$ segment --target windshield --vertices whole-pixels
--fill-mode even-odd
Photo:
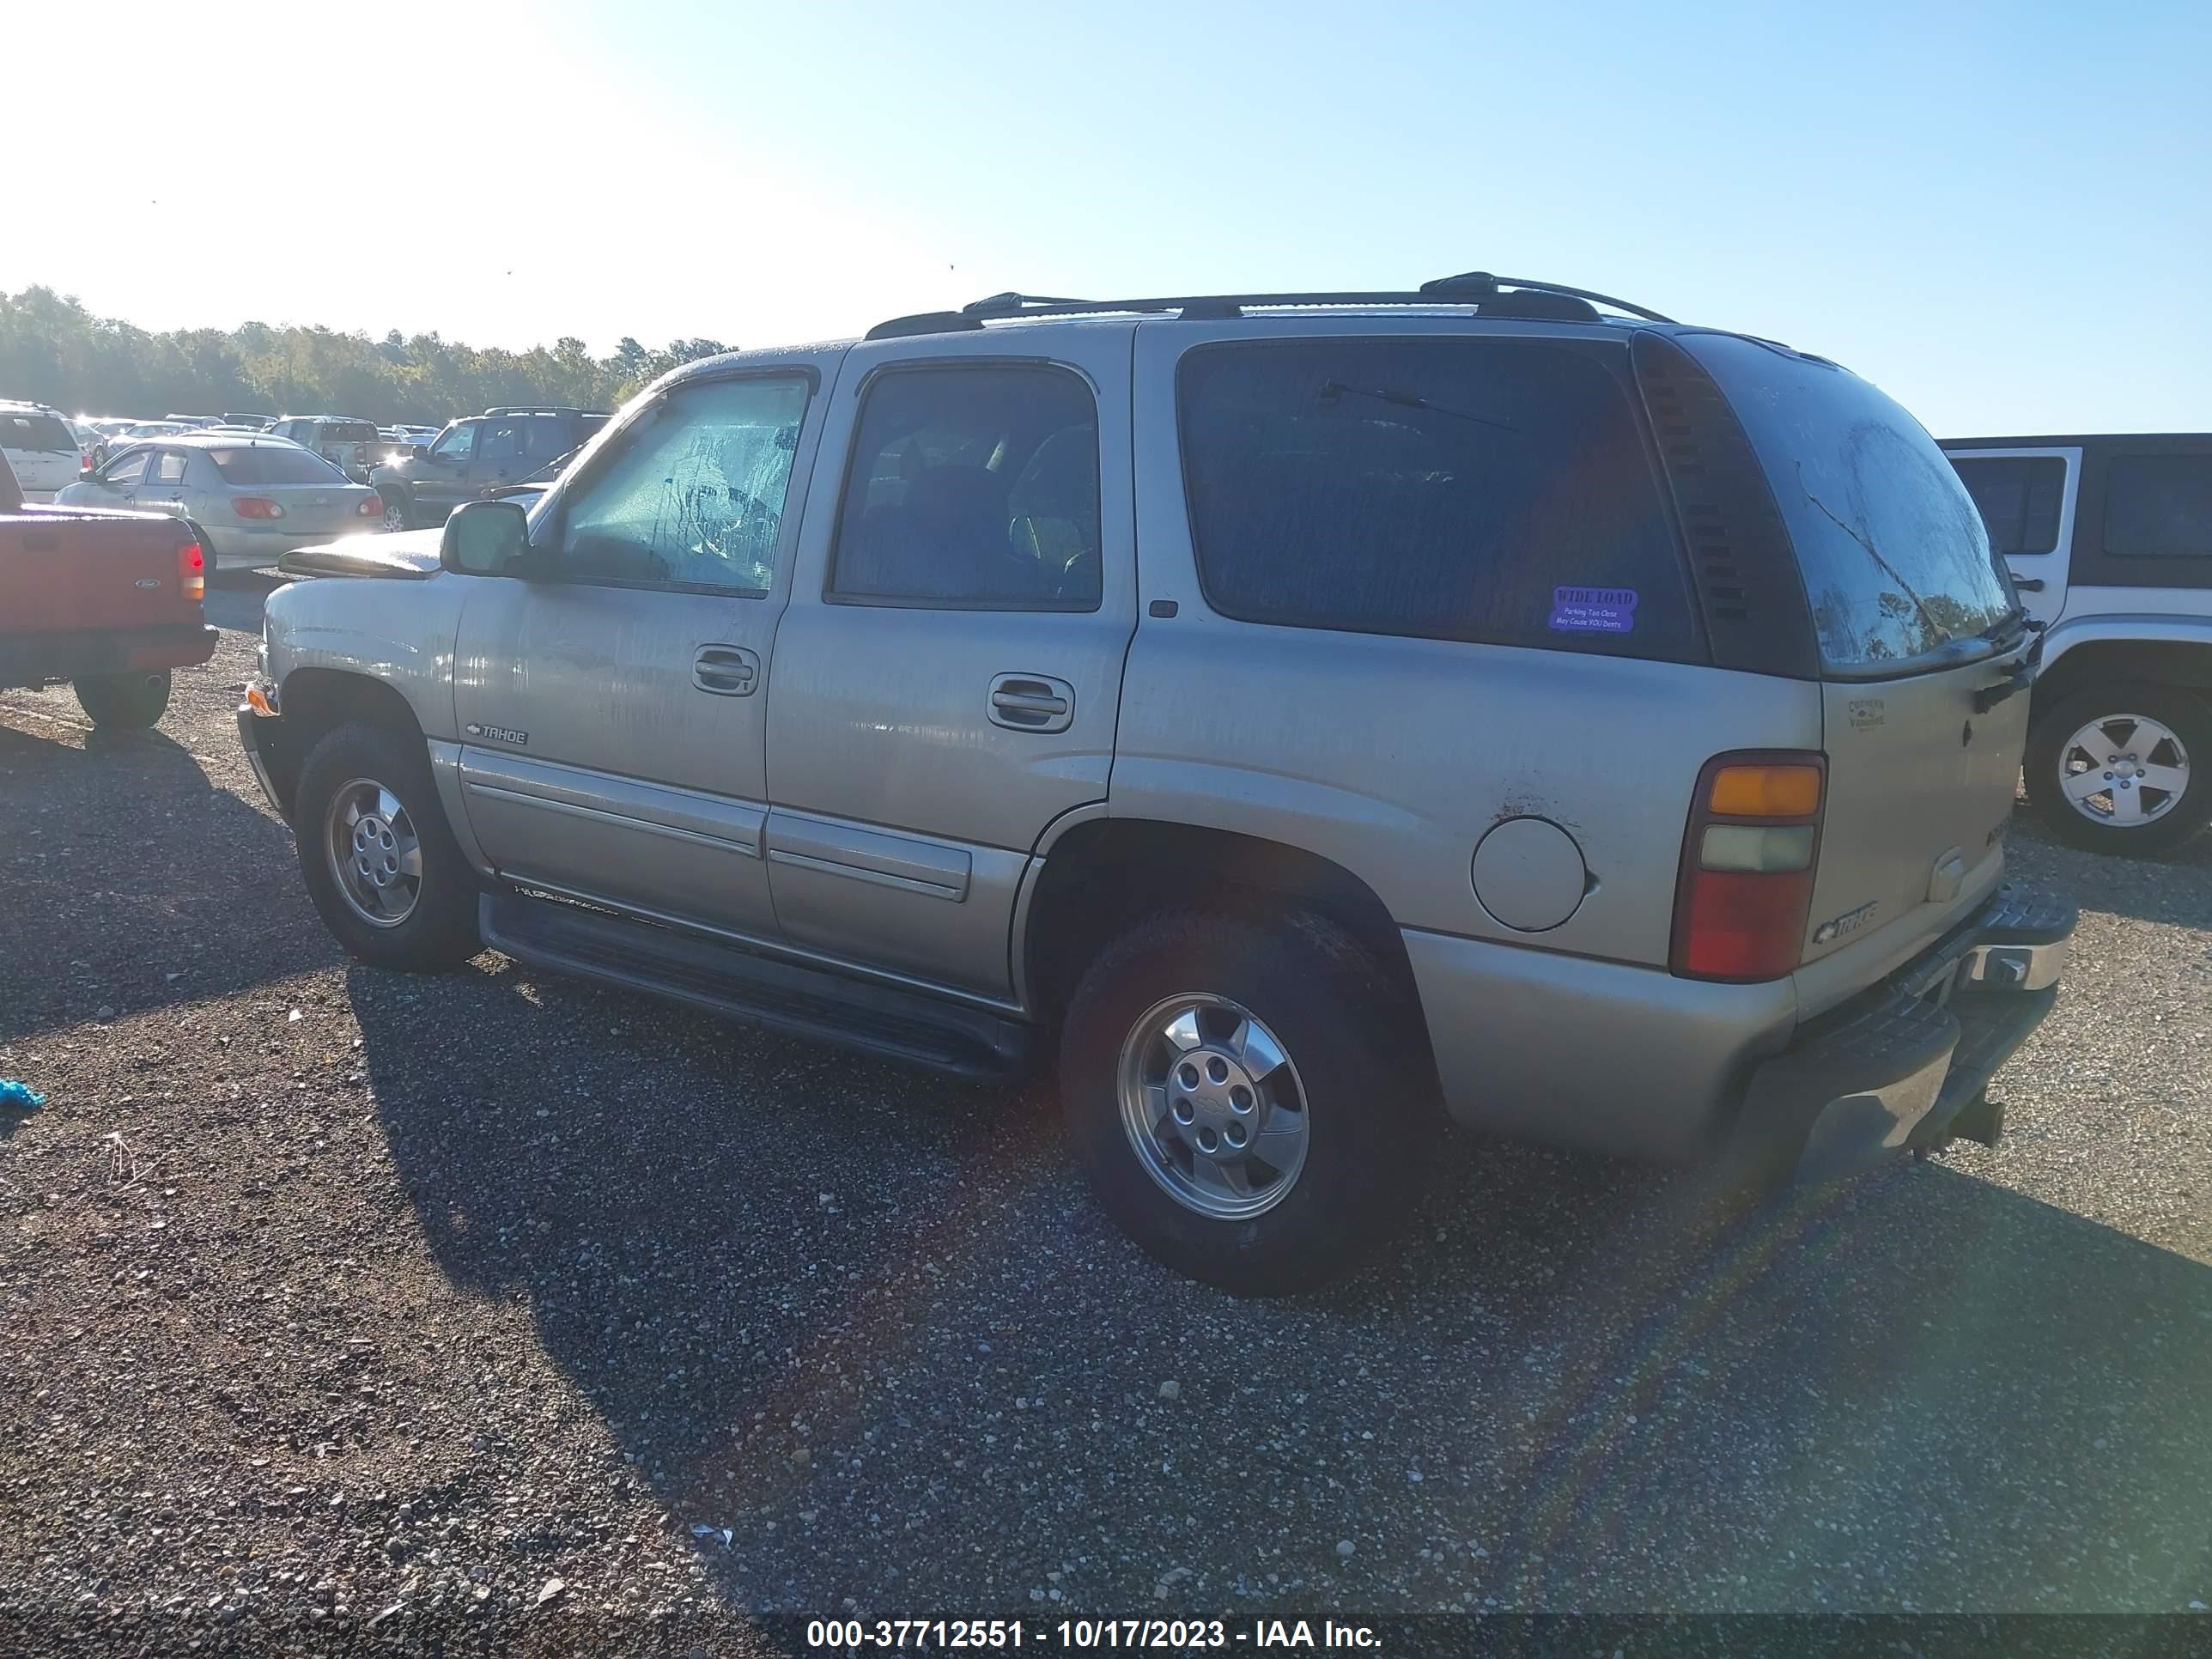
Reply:
[[[345,483],[344,475],[320,457],[297,447],[258,446],[232,449],[211,449],[206,453],[225,483],[234,485],[331,484]]]
[[[1843,368],[1741,337],[1703,333],[1681,341],[1712,374],[1757,449],[1796,552],[1826,665],[1839,671],[1900,669],[1957,641],[1995,633],[2015,613],[2012,593],[1993,556],[1982,517],[1948,460],[1918,422],[1880,390]]]

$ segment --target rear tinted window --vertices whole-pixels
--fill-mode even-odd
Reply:
[[[46,453],[76,453],[78,446],[67,424],[58,417],[48,415],[0,414],[0,446],[13,451]]]
[[[2103,547],[2108,555],[2126,557],[2212,557],[2212,455],[2115,455],[2106,463]]]
[[[306,449],[271,445],[232,449],[211,449],[206,453],[225,483],[233,485],[343,484],[344,476],[325,461]]]
[[[2009,616],[2013,604],[1976,505],[1945,455],[1917,422],[1877,388],[1842,369],[1735,336],[1692,333],[1680,341],[1711,371],[1758,451],[1797,554],[1824,659],[1830,667],[1864,671],[1921,658],[1954,640],[1972,638]]]
[[[1670,658],[1691,656],[1697,643],[1681,564],[1657,482],[1623,385],[1599,358],[1575,347],[1537,342],[1349,337],[1201,347],[1185,356],[1179,374],[1182,452],[1194,535],[1206,594],[1216,610],[1247,621]]]
[[[374,443],[378,441],[379,435],[374,425],[367,422],[325,422],[319,429],[319,439],[324,442],[359,442]]]
[[[1995,553],[2028,556],[2052,551],[2057,544],[2067,463],[2059,457],[1983,459],[1954,454],[1952,462],[1978,509]]]

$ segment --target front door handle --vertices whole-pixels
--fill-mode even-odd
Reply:
[[[2014,575],[2013,580],[2014,587],[2021,592],[2041,592],[2045,587],[2045,580],[2040,578],[2024,578]]]
[[[697,689],[716,695],[738,696],[751,695],[759,683],[759,657],[750,649],[718,644],[700,646],[694,658],[694,683]]]
[[[997,676],[990,682],[988,702],[990,720],[1008,729],[1048,733],[1066,731],[1072,724],[1075,692],[1067,682],[1047,676],[1008,673]]]

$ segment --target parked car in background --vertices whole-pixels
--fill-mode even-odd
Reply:
[[[338,416],[287,416],[277,421],[269,430],[275,435],[287,438],[319,455],[357,481],[367,482],[377,459],[380,441],[374,423],[356,418]]]
[[[293,547],[382,523],[382,508],[374,490],[350,481],[329,461],[293,443],[265,434],[231,435],[197,430],[133,446],[113,455],[106,465],[60,494],[66,504],[157,511],[188,521],[197,528],[210,562],[219,568],[266,567]]]
[[[204,618],[204,552],[189,527],[162,518],[26,504],[9,460],[0,454],[0,688],[70,683],[86,714],[100,728],[150,727],[167,708],[172,669],[206,662],[215,651],[218,635]]]
[[[226,412],[220,417],[224,425],[244,427],[264,431],[272,427],[278,416],[248,411],[245,412]]]
[[[581,446],[607,422],[605,413],[572,408],[501,408],[450,422],[430,444],[374,470],[369,478],[384,501],[386,528],[395,531],[440,524],[456,504],[537,474],[550,463]]]
[[[119,431],[112,434],[110,440],[111,453],[127,443],[173,435],[198,428],[183,422],[170,421],[144,421],[128,423]]]
[[[347,535],[338,540],[295,548],[281,557],[277,568],[283,575],[301,577],[391,574],[398,570],[416,569],[426,574],[437,567],[442,527],[430,527]],[[481,499],[507,501],[526,510],[534,507],[580,451],[571,451],[520,483],[489,489]]]
[[[197,429],[214,425],[225,419],[222,416],[213,414],[186,414],[172,411],[165,415],[164,419],[190,429]]]
[[[88,470],[105,459],[108,445],[105,435],[88,421],[77,419],[67,422],[78,447],[81,471]]]
[[[1910,414],[1825,358],[1564,289],[1470,274],[1397,295],[1213,296],[1091,305],[1006,296],[880,325],[861,343],[725,355],[664,376],[532,508],[471,500],[444,523],[437,568],[391,560],[374,580],[292,582],[265,604],[265,665],[238,718],[251,764],[295,830],[306,890],[349,953],[386,969],[438,969],[491,945],[518,959],[969,1076],[1005,1076],[1054,1054],[1071,1142],[1106,1211],[1162,1261],[1240,1291],[1291,1291],[1335,1273],[1411,1212],[1443,1109],[1470,1127],[1811,1183],[1960,1136],[1993,1142],[2002,1121],[1984,1085],[2051,1009],[2073,913],[2007,885],[2004,834],[2019,775],[2034,642],[1961,482]]]
[[[2041,667],[2033,693],[2025,779],[2031,804],[2054,833],[2075,845],[2114,854],[2157,854],[2179,846],[2212,820],[2212,775],[2198,775],[2197,762],[2212,770],[2212,433],[1972,438],[1946,441],[1943,447],[1973,498],[2030,613],[2045,629]]]
[[[24,498],[34,501],[50,501],[59,489],[76,481],[82,469],[83,450],[70,422],[55,409],[34,402],[0,401],[0,453],[3,451]]]

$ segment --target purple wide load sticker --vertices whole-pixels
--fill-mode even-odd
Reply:
[[[1638,598],[1637,592],[1629,588],[1561,586],[1554,587],[1554,601],[1548,624],[1551,631],[1628,634],[1632,629]]]

